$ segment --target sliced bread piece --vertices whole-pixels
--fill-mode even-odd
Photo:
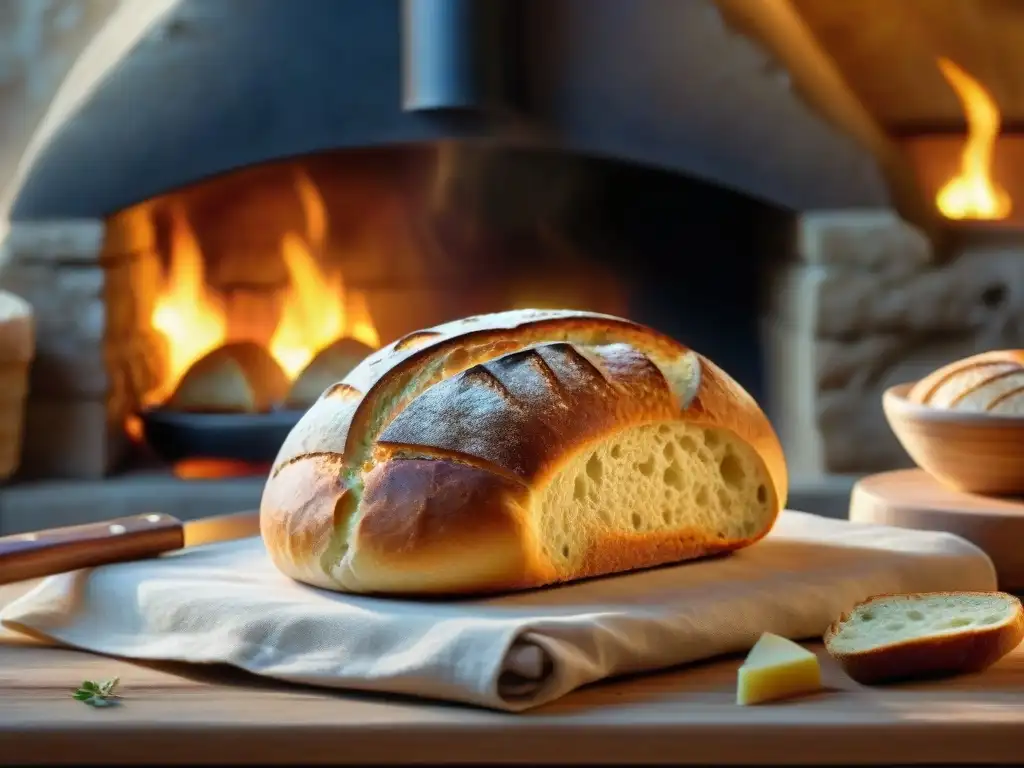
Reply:
[[[866,684],[880,683],[913,678],[943,676],[979,671],[991,665],[1011,651],[1024,639],[1024,610],[1018,598],[999,592],[939,592],[878,596],[860,603],[830,626],[823,637],[827,651],[854,680]]]

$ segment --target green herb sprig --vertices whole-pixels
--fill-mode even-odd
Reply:
[[[120,681],[118,676],[108,680],[99,682],[89,681],[84,681],[81,685],[73,694],[73,698],[89,706],[100,708],[117,705],[121,697],[115,691]]]

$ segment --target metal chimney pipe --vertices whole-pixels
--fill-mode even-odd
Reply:
[[[503,103],[502,42],[499,0],[403,0],[402,28],[403,84],[403,109],[407,111],[486,110],[497,108]]]

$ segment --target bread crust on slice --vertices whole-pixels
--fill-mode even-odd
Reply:
[[[830,625],[823,638],[826,649],[852,679],[863,684],[876,684],[921,678],[948,676],[984,670],[1013,650],[1024,640],[1024,610],[1016,597],[1002,592],[937,592],[884,595],[875,596],[859,603]],[[898,608],[917,633],[888,642],[873,644],[857,649],[850,647],[859,641],[848,633],[861,631],[866,613],[882,613],[886,609]],[[957,615],[944,622],[953,626],[931,627],[927,622],[941,612]],[[973,619],[956,617],[972,613],[979,614]]]
[[[971,356],[945,365],[919,381],[909,390],[908,399],[913,402],[934,407],[955,410],[996,413],[1003,415],[1024,415],[1024,350],[996,350]]]
[[[786,499],[787,485],[783,451],[769,422],[750,395],[712,363],[666,336],[628,320],[583,312],[524,310],[472,318],[416,332],[374,353],[317,401],[285,441],[264,491],[260,527],[270,557],[283,573],[315,585],[342,591],[417,594],[466,594],[517,589],[672,562],[745,546],[766,534]],[[701,499],[675,515],[672,499]]]

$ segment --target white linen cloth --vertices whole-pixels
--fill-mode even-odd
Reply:
[[[151,560],[119,564],[51,577],[0,612],[0,621],[10,630],[39,634],[66,645],[126,658],[204,663],[221,662],[271,678],[328,687],[400,693],[518,712],[555,699],[584,684],[624,673],[658,669],[728,653],[747,651],[765,630],[795,639],[819,638],[831,621],[858,601],[879,593],[996,589],[996,575],[990,559],[972,544],[953,535],[850,523],[787,510],[764,541],[729,556],[488,599],[417,602],[331,593],[292,582],[271,566],[259,537],[203,546]]]

